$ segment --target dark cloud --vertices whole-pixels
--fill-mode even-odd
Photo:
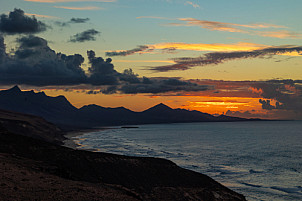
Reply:
[[[223,52],[215,52],[204,54],[204,56],[193,58],[190,57],[176,58],[173,59],[175,63],[175,64],[163,66],[154,67],[150,67],[149,70],[157,71],[160,72],[164,72],[176,70],[187,70],[195,66],[204,66],[214,64],[219,64],[232,60],[240,59],[257,58],[262,58],[266,56],[269,56],[294,52],[302,53],[302,46],[279,46],[281,47],[264,48],[264,49],[249,51],[245,51]]]
[[[14,9],[14,11],[10,12],[9,15],[3,14],[0,17],[0,32],[7,34],[22,34],[24,33],[29,34],[38,33],[46,30],[47,26],[42,22],[37,20],[33,15],[33,17],[29,17],[25,15],[24,11],[20,9]]]
[[[150,48],[147,46],[137,46],[139,47],[130,50],[120,51],[118,51],[106,52],[106,56],[111,56],[109,57],[116,56],[126,56],[134,54],[138,52],[141,52]],[[149,50],[147,51],[151,51],[153,50]]]
[[[275,106],[271,105],[270,100],[265,100],[259,99],[259,103],[263,104],[262,105],[262,109],[268,110],[279,109],[283,109],[283,105],[280,105],[279,101],[278,103],[277,101]]]
[[[90,50],[91,51],[87,51],[87,54],[91,67],[88,69],[91,75],[90,74],[89,80],[91,84],[96,85],[111,85],[118,84],[118,79],[119,73],[115,70],[110,58],[106,59],[106,61],[101,57],[96,57],[94,51]]]
[[[61,54],[56,54],[53,50],[48,47],[46,40],[35,36],[29,36],[18,39],[20,45],[14,55],[5,55],[4,62],[1,63],[0,68],[0,83],[7,84],[25,84],[38,86],[53,85],[71,85],[86,82],[86,76],[81,67],[80,67],[84,60],[82,56],[77,54],[68,56]]]
[[[6,51],[6,47],[5,45],[3,36],[0,35],[0,64],[4,62],[4,61],[7,57]]]
[[[149,93],[157,94],[160,93],[170,92],[189,91],[204,91],[212,89],[212,87],[208,85],[201,85],[197,84],[187,81],[183,81],[173,78],[159,79],[153,78],[148,78],[149,82],[149,83],[145,84],[143,80],[141,83],[135,84],[126,84],[122,86],[119,90],[123,93],[128,94]]]
[[[96,36],[100,34],[100,32],[94,29],[91,29],[84,31],[80,33],[76,34],[70,38],[69,42],[81,42],[90,41],[94,41],[96,40]]]
[[[69,22],[72,23],[85,23],[91,19],[87,18],[71,18]]]
[[[121,73],[115,70],[111,58],[104,59],[101,57],[97,57],[94,51],[87,51],[87,55],[89,63],[88,72],[85,73],[81,66],[85,60],[81,54],[67,55],[61,53],[57,53],[49,47],[46,40],[36,36],[31,35],[17,39],[19,46],[14,54],[6,54],[3,37],[0,37],[0,84],[23,84],[37,86],[56,86],[56,88],[61,86],[80,85],[85,85],[86,87],[101,88],[86,92],[89,94],[104,93],[102,94],[124,93],[128,94],[147,93],[158,93],[186,91],[200,91],[209,90],[209,86],[181,80],[176,78],[154,78],[140,77],[131,69],[126,69]]]
[[[117,93],[117,89],[118,91],[117,86],[110,86],[104,89],[100,90],[100,93],[107,94],[113,94]]]
[[[267,119],[272,118],[272,116],[268,114],[260,114],[254,111],[232,111],[228,110],[225,114],[225,115],[230,116],[238,117],[243,118],[260,118]]]
[[[138,79],[138,74],[136,74],[131,70],[133,69],[125,69],[123,73],[119,75],[119,79],[122,81],[124,81],[130,83],[139,83],[141,82],[139,78]]]
[[[291,117],[295,119],[302,119],[302,80],[270,80],[270,81],[259,83],[254,83],[254,87],[261,90],[261,96],[265,99],[269,100],[264,100],[260,99],[259,101],[262,105],[262,109],[269,110],[280,111],[287,112],[285,111],[291,112]],[[270,100],[275,100],[277,104],[273,105],[271,104]]]
[[[85,23],[89,21],[91,19],[87,18],[71,18],[69,21],[65,22],[56,21],[55,24],[59,26],[64,27],[71,25],[69,24],[74,24]]]
[[[42,46],[46,47],[47,45],[47,41],[42,38],[33,36],[34,35],[31,35],[27,37],[22,37],[17,39],[17,43],[18,42],[20,43],[20,47],[23,48],[30,48],[35,47]]]

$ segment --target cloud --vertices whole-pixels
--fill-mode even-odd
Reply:
[[[279,80],[255,81],[234,81],[212,80],[190,80],[190,82],[194,82],[202,85],[213,86],[213,90],[209,90],[201,92],[192,92],[180,93],[179,96],[206,97],[217,97],[218,100],[222,100],[225,102],[228,98],[232,97],[236,100],[240,100],[243,102],[248,102],[253,101],[253,104],[249,107],[245,107],[245,109],[253,109],[246,112],[244,110],[238,111],[232,111],[233,115],[232,116],[236,116],[248,118],[256,118],[254,117],[263,118],[296,119],[302,119],[302,80],[281,79]],[[255,107],[257,103],[262,109]],[[226,114],[231,115],[231,111]],[[248,104],[244,106],[250,105]]]
[[[265,56],[269,56],[281,54],[285,54],[295,52],[301,55],[302,50],[302,46],[278,46],[276,47],[272,47],[260,49],[249,51],[244,51],[222,52],[214,52],[205,54],[202,56],[194,58],[189,57],[177,58],[172,59],[175,63],[175,64],[163,66],[154,67],[150,67],[149,70],[160,72],[166,72],[176,70],[187,70],[195,66],[204,66],[208,65],[219,64],[232,60],[241,59],[256,58],[260,58]]]
[[[114,51],[106,52],[106,56],[111,56],[109,57],[116,56],[126,56],[131,55],[136,53],[140,53],[144,51],[145,50],[149,49],[149,46],[145,46],[145,45],[143,46],[139,46],[136,48],[129,50]]]
[[[230,116],[238,117],[243,118],[260,118],[267,119],[272,118],[272,114],[266,114],[258,113],[255,111],[232,111],[228,110],[225,114],[225,115]]]
[[[300,39],[302,38],[302,34],[294,32],[286,31],[287,30],[283,30],[281,31],[272,31],[258,32],[254,32],[258,35],[260,35],[266,37],[271,37],[283,39],[287,38],[296,39]]]
[[[174,63],[173,61],[169,60],[115,60],[115,62],[126,63],[141,63],[139,62],[144,63]]]
[[[71,10],[99,10],[104,9],[104,8],[93,6],[78,7],[74,7],[60,6],[54,6],[55,8],[59,8]]]
[[[29,13],[25,13],[25,15],[38,17],[39,18],[44,18],[55,19],[59,19],[59,17],[46,15],[34,14]]]
[[[84,85],[88,88],[95,87],[101,87],[100,93],[104,93],[108,94],[117,93],[135,94],[140,93],[160,93],[182,91],[200,91],[209,90],[210,86],[182,80],[175,78],[154,78],[140,77],[130,69],[126,69],[121,73],[115,70],[111,58],[104,59],[96,56],[95,52],[91,50],[87,52],[89,64],[87,73],[81,67],[84,61],[84,57],[80,54],[68,55],[57,53],[49,47],[46,39],[31,35],[30,36],[22,37],[17,40],[19,46],[14,54],[7,54],[5,50],[4,38],[0,36],[0,84],[12,85],[13,84],[23,84],[35,86],[61,86]],[[94,94],[98,92],[93,91],[88,93]]]
[[[162,17],[152,16],[142,16],[136,18],[150,18],[155,19],[176,20],[179,22],[173,22],[166,24],[169,26],[183,26],[188,27],[195,26],[199,27],[213,31],[219,31],[237,33],[242,33],[252,35],[256,35],[264,37],[282,38],[282,39],[286,38],[293,39],[302,39],[302,34],[291,31],[283,30],[273,30],[261,31],[264,29],[285,29],[289,27],[278,25],[265,23],[243,24],[232,23],[215,21],[203,20],[192,18],[174,18],[174,19]],[[196,5],[191,2],[190,5]]]
[[[112,61],[109,57],[106,61],[101,57],[96,57],[94,51],[90,50],[91,51],[87,51],[88,60],[91,65],[92,66],[88,69],[91,75],[90,74],[89,80],[91,84],[96,85],[113,85],[118,84],[118,77],[119,73],[115,70],[113,64],[110,62]]]
[[[174,26],[197,26],[201,27],[205,29],[220,31],[228,32],[232,32],[249,33],[249,31],[242,29],[242,27],[247,28],[255,29],[272,28],[285,28],[287,27],[277,25],[264,23],[252,24],[243,24],[229,23],[214,21],[203,20],[199,20],[194,18],[178,18],[179,21],[186,22],[185,24],[181,23],[169,23],[169,25]]]
[[[181,50],[202,51],[246,51],[259,49],[263,48],[268,47],[270,47],[265,45],[259,44],[242,42],[231,44],[218,44],[220,43],[209,44],[199,43],[195,44],[183,43],[177,42],[179,43],[161,43],[150,45],[142,45],[130,50],[126,50],[108,51],[106,53],[107,56],[126,56],[131,55],[137,53],[141,54],[150,53],[156,50],[161,50],[163,54],[164,53],[170,53],[177,50]],[[168,50],[170,51],[165,51]]]
[[[211,86],[205,85],[200,85],[187,81],[183,81],[176,79],[172,78],[166,79],[152,79],[144,78],[146,79],[142,82],[144,83],[134,84],[127,84],[122,86],[119,90],[123,93],[128,94],[149,93],[155,94],[162,93],[170,92],[189,91],[205,91],[211,89]]]
[[[115,2],[118,0],[23,0],[25,1],[32,2],[47,3],[55,3],[70,2]]]
[[[94,41],[96,40],[96,36],[100,34],[100,32],[94,29],[91,29],[84,31],[80,33],[76,34],[70,38],[69,42],[81,42],[90,41]]]
[[[283,105],[280,105],[279,101],[278,103],[277,101],[275,106],[271,105],[270,100],[265,100],[259,99],[259,103],[263,104],[262,105],[262,109],[268,110],[279,109],[283,109]]]
[[[85,23],[89,21],[91,19],[87,18],[71,18],[69,21],[65,22],[56,21],[55,24],[59,26],[64,27],[69,26],[71,24],[76,24]]]
[[[261,96],[266,99],[272,99],[277,101],[275,106],[272,107],[272,106],[269,101],[265,100],[260,100],[260,102],[263,106],[263,109],[267,109],[268,110],[273,109],[277,109],[294,110],[302,112],[302,81],[300,80],[271,80],[267,82],[255,84],[255,88],[260,89],[262,90]]]
[[[261,95],[265,100],[260,99],[259,101],[262,105],[262,109],[270,111],[274,111],[275,113],[282,112],[286,118],[297,119],[302,119],[302,80],[271,80],[264,83],[255,83],[254,87],[262,91]],[[270,100],[274,100],[276,102],[275,105],[272,105]]]
[[[39,21],[33,16],[34,17],[29,17],[25,15],[24,11],[20,9],[15,9],[8,14],[10,15],[2,14],[0,17],[0,32],[11,35],[14,34],[30,34],[37,33],[45,31],[47,27],[43,22]]]
[[[69,22],[72,23],[85,23],[91,19],[87,18],[71,18]]]
[[[2,54],[0,69],[0,83],[5,84],[25,84],[38,86],[53,85],[71,85],[85,82],[86,78],[85,74],[81,67],[80,67],[84,60],[82,56],[77,54],[68,56],[61,54],[56,54],[53,50],[48,47],[46,40],[35,36],[30,35],[30,36],[19,38],[18,42],[20,45],[14,55]],[[3,44],[1,44],[2,48],[3,51]]]
[[[6,50],[6,46],[5,45],[3,36],[0,35],[0,67],[1,65],[1,64],[5,62],[7,58]]]
[[[186,5],[190,5],[194,7],[195,8],[199,8],[201,7],[197,4],[190,1],[186,1],[185,4]]]

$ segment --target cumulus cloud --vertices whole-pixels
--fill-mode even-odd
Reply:
[[[263,106],[263,109],[267,109],[268,110],[273,109],[277,109],[294,110],[298,112],[302,113],[302,81],[300,80],[271,80],[265,83],[258,83],[254,85],[257,89],[261,89],[262,93],[261,94],[262,97],[266,99],[272,99],[277,101],[276,106],[271,105],[269,101],[267,100],[260,100],[260,102]]]
[[[20,38],[18,41],[21,44],[13,56],[8,54],[2,55],[2,62],[0,65],[0,83],[5,84],[25,84],[38,86],[49,85],[62,85],[75,84],[85,82],[86,77],[84,72],[80,66],[83,63],[84,59],[81,55],[73,55],[67,56],[63,54],[56,54],[53,50],[48,47],[46,40],[35,36],[30,35],[30,36]]]
[[[37,20],[34,16],[30,17],[26,16],[23,10],[19,9],[13,9],[15,10],[11,12],[7,15],[3,13],[0,17],[0,32],[11,35],[14,34],[29,34],[38,33],[46,30],[47,26],[42,22]]]
[[[90,29],[76,34],[70,38],[69,42],[81,42],[90,41],[94,41],[96,40],[96,36],[100,34],[100,32],[94,29]]]
[[[265,100],[259,99],[259,103],[263,104],[262,105],[262,109],[268,110],[279,109],[283,109],[283,105],[282,105],[278,102],[277,101],[275,106],[271,105],[270,100]]]
[[[0,84],[23,84],[37,86],[58,86],[85,85],[86,88],[93,87],[99,87],[102,89],[89,91],[89,94],[104,93],[104,94],[123,93],[129,94],[146,93],[160,93],[182,91],[201,91],[208,90],[211,86],[191,82],[173,78],[154,78],[140,77],[131,69],[126,69],[121,73],[115,70],[111,58],[104,59],[101,57],[97,57],[93,50],[86,51],[89,62],[88,70],[86,73],[81,66],[84,62],[84,58],[81,54],[68,55],[57,53],[49,47],[46,40],[36,36],[31,35],[17,39],[19,46],[14,54],[6,54],[4,40],[2,36],[0,38]]]
[[[208,65],[219,64],[232,60],[240,59],[257,58],[261,58],[265,56],[270,56],[280,54],[285,54],[295,52],[301,55],[302,50],[302,46],[278,46],[276,47],[272,47],[254,50],[252,51],[244,51],[222,52],[215,52],[204,54],[204,56],[193,58],[189,57],[175,58],[173,60],[176,64],[154,67],[150,67],[149,70],[160,72],[166,72],[176,70],[187,70],[195,66],[204,66]]]
[[[101,57],[96,57],[94,51],[90,50],[91,51],[87,51],[87,54],[91,67],[88,69],[91,75],[89,78],[90,83],[94,85],[111,85],[118,84],[118,77],[119,73],[115,70],[113,64],[110,62],[113,61],[109,58],[105,60]]]

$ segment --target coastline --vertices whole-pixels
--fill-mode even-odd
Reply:
[[[219,183],[207,176],[178,166],[174,163],[165,159],[149,157],[133,157],[106,153],[72,149],[40,140],[7,132],[4,129],[0,134],[0,155],[1,163],[0,172],[6,175],[2,181],[3,188],[0,190],[0,194],[4,195],[12,200],[62,200],[61,197],[65,200],[106,200],[110,201],[125,200],[144,200],[148,201],[157,200],[175,201],[188,200],[229,201],[246,201],[245,197],[241,194],[235,192]],[[79,132],[74,132],[73,135],[79,134]],[[71,199],[72,193],[76,196]],[[13,193],[17,190],[20,193]],[[67,196],[65,192],[70,192]]]
[[[62,146],[74,149],[79,149],[80,145],[76,143],[74,138],[77,137],[79,137],[87,133],[89,133],[101,131],[109,129],[115,129],[117,128],[112,128],[104,127],[102,128],[97,128],[83,129],[70,131],[65,133],[64,136],[66,139],[62,141],[63,143],[63,145]]]

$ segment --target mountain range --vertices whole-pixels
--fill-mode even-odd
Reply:
[[[108,108],[92,104],[93,105],[86,105],[80,108],[74,106],[63,96],[52,97],[48,96],[43,92],[25,91],[21,91],[18,86],[14,86],[13,88],[0,91],[0,109],[39,116],[42,117],[48,121],[65,128],[87,128],[107,126],[127,125],[146,124],[171,123],[203,122],[220,122],[239,121],[256,120],[254,119],[247,119],[222,115],[218,116],[215,116],[197,111],[192,111],[184,109],[173,109],[164,104],[161,103],[141,112],[135,112],[123,107],[112,108]]]

